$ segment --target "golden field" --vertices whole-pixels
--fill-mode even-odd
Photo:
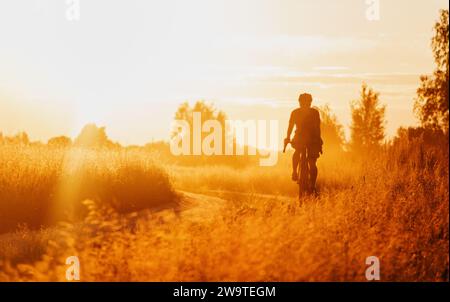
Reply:
[[[297,186],[290,179],[290,153],[281,155],[277,166],[268,168],[250,164],[239,168],[228,165],[179,165],[160,154],[143,149],[98,150],[53,148],[46,146],[0,146],[0,281],[65,281],[66,257],[79,256],[81,268],[81,281],[365,281],[366,257],[377,256],[381,261],[381,281],[449,281],[449,246],[448,135],[429,141],[424,136],[412,137],[403,135],[367,158],[346,152],[324,155],[319,161],[319,196],[297,200]]]

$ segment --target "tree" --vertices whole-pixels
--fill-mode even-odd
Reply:
[[[417,96],[414,107],[414,111],[419,118],[423,126],[428,128],[441,129],[448,133],[449,119],[449,10],[441,10],[440,15],[440,19],[434,26],[435,34],[432,39],[431,46],[436,64],[436,68],[432,76],[421,75],[421,84],[417,92]]]
[[[324,154],[328,154],[330,152],[342,152],[345,142],[345,138],[344,134],[343,127],[338,121],[336,115],[333,114],[329,106],[327,104],[319,109],[321,117],[321,135],[324,142]]]
[[[215,120],[219,122],[223,131],[222,136],[222,146],[225,146],[226,128],[225,126],[226,116],[224,112],[216,109],[212,104],[208,104],[203,101],[197,101],[192,108],[188,102],[186,102],[180,105],[175,114],[175,120],[179,120],[186,121],[189,125],[190,129],[190,133],[194,133],[194,124],[193,120],[194,112],[198,112],[201,113],[201,118],[203,122],[209,120]],[[179,134],[176,130],[172,134],[172,138]],[[201,141],[206,135],[208,133],[202,133]],[[191,153],[193,146],[192,139],[193,139],[191,134]]]
[[[30,143],[29,137],[27,133],[25,132],[20,132],[14,136],[10,137],[5,137],[4,140],[7,144],[16,145],[29,145]]]
[[[361,152],[373,150],[380,146],[381,143],[385,136],[385,106],[380,104],[379,99],[379,93],[375,92],[364,83],[362,86],[361,96],[359,100],[352,102],[351,107],[352,114],[351,137],[350,145],[352,150],[357,152]]]
[[[208,104],[203,101],[197,101],[192,108],[188,102],[181,104],[175,114],[175,120],[182,120],[187,121],[191,126],[193,123],[193,112],[200,112],[202,117],[202,121],[209,120],[218,120],[223,126],[225,123],[226,117],[225,113],[216,109],[212,104]]]
[[[393,145],[398,144],[403,141],[420,141],[420,145],[433,146],[441,145],[443,141],[448,143],[448,138],[446,141],[444,132],[440,129],[427,128],[419,127],[409,127],[407,128],[401,127],[397,130],[397,134],[393,141]]]
[[[93,148],[106,147],[110,148],[111,147],[120,146],[116,143],[111,142],[106,134],[105,127],[98,127],[94,124],[88,124],[83,128],[81,132],[75,140],[73,145],[80,147],[86,147]]]
[[[327,104],[319,109],[321,122],[321,132],[322,138],[324,142],[324,149],[325,154],[331,151],[342,151],[345,143],[344,129],[337,119],[336,115],[332,113],[330,108]]]
[[[49,146],[62,147],[68,147],[72,145],[72,141],[69,137],[63,136],[57,136],[59,137],[55,137],[48,140],[48,144]]]

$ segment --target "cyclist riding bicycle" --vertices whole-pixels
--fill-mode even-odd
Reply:
[[[322,152],[323,140],[322,142],[320,126],[321,124],[319,111],[311,107],[313,97],[309,94],[305,93],[300,95],[299,99],[300,107],[296,109],[291,113],[287,135],[285,142],[285,146],[290,143],[295,150],[292,160],[292,180],[298,182],[300,186],[300,193],[316,193],[316,182],[318,173],[316,163]],[[293,138],[291,141],[291,135],[295,125],[296,130]]]

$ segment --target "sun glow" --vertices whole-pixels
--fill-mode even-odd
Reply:
[[[82,3],[80,21],[65,21],[65,3],[44,0],[29,6],[17,2],[0,5],[0,33],[3,38],[0,49],[0,62],[3,67],[0,73],[0,95],[9,95],[0,101],[0,127],[9,133],[27,129],[35,139],[45,140],[59,134],[75,135],[85,123],[94,122],[107,127],[112,138],[126,144],[143,144],[153,139],[167,139],[173,113],[182,101],[207,100],[229,113],[231,119],[252,119],[242,107],[256,102],[252,115],[269,116],[273,113],[282,125],[292,109],[300,92],[307,91],[313,95],[317,105],[329,104],[345,127],[350,123],[349,102],[357,97],[361,83],[365,81],[381,93],[381,100],[388,105],[388,134],[392,135],[400,125],[411,125],[417,123],[411,109],[420,74],[432,71],[433,60],[428,46],[433,22],[439,8],[449,7],[445,0],[426,4],[420,1],[391,1],[383,5],[379,21],[367,21],[365,1],[349,0],[343,4],[326,1],[254,1],[180,1],[129,1],[125,4],[102,0]],[[15,106],[16,102],[35,105]],[[402,14],[406,5],[409,14]],[[416,46],[411,50],[411,40]],[[15,124],[18,118],[24,122]],[[15,28],[14,33],[7,28]]]

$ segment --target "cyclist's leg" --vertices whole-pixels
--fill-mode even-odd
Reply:
[[[295,151],[292,158],[292,180],[294,181],[298,181],[298,176],[299,176],[298,172],[300,160],[301,151],[301,147],[299,143],[299,139],[298,136],[294,136],[293,141],[292,139],[291,144]]]
[[[297,181],[298,179],[298,170],[300,159],[300,150],[297,148],[296,148],[292,158],[292,169],[293,167],[292,175],[292,179],[293,181]]]
[[[308,151],[308,156],[309,176],[309,183],[311,192],[315,192],[316,190],[316,183],[318,175],[317,160],[320,155],[319,150],[316,146],[309,146]]]
[[[310,179],[310,187],[312,192],[314,192],[316,188],[316,183],[318,175],[318,171],[316,163],[317,162],[317,158],[309,158],[308,160]]]
[[[302,191],[307,191],[308,182],[309,176],[307,154],[305,146],[300,149],[300,171],[299,184],[301,188]]]

